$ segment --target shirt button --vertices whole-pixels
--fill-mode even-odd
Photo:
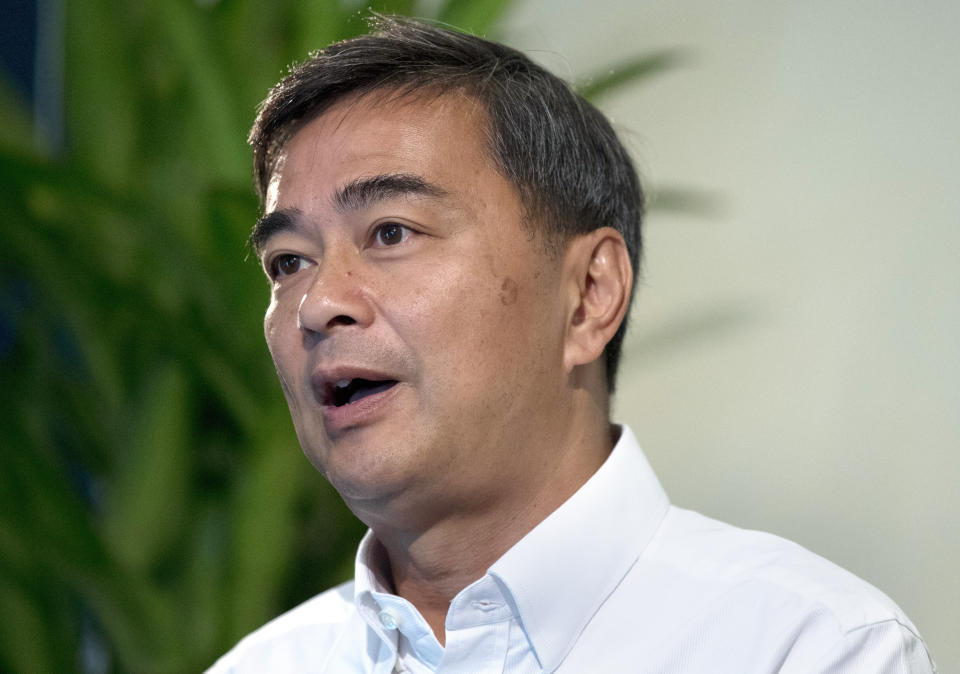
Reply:
[[[397,616],[386,610],[384,610],[379,612],[378,616],[381,623],[386,629],[391,630],[398,629],[400,622]]]

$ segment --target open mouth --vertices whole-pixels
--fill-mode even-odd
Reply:
[[[341,407],[355,402],[369,396],[386,391],[398,383],[397,380],[371,380],[360,378],[338,380],[333,383],[328,397],[329,403],[336,407]]]

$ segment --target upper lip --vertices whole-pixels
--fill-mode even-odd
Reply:
[[[322,405],[328,406],[334,404],[333,391],[336,382],[347,380],[362,379],[373,381],[397,381],[398,377],[386,371],[362,366],[338,365],[333,366],[317,368],[310,377],[310,382],[315,396]]]

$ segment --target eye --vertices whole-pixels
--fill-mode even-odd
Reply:
[[[292,254],[278,254],[269,261],[267,268],[267,272],[269,277],[274,280],[283,277],[292,275],[306,267],[309,261],[298,255]]]
[[[403,225],[393,222],[388,222],[378,226],[374,231],[374,244],[378,246],[394,246],[404,241],[409,237],[411,230]]]

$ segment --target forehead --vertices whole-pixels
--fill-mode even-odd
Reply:
[[[481,105],[464,95],[456,94],[418,96],[376,93],[346,98],[302,126],[287,142],[281,151],[267,190],[265,212],[286,208],[309,210],[324,206],[333,191],[350,181],[375,175],[398,173],[419,175],[454,195],[466,197],[485,191],[513,190],[496,169],[489,153],[487,116]]]

